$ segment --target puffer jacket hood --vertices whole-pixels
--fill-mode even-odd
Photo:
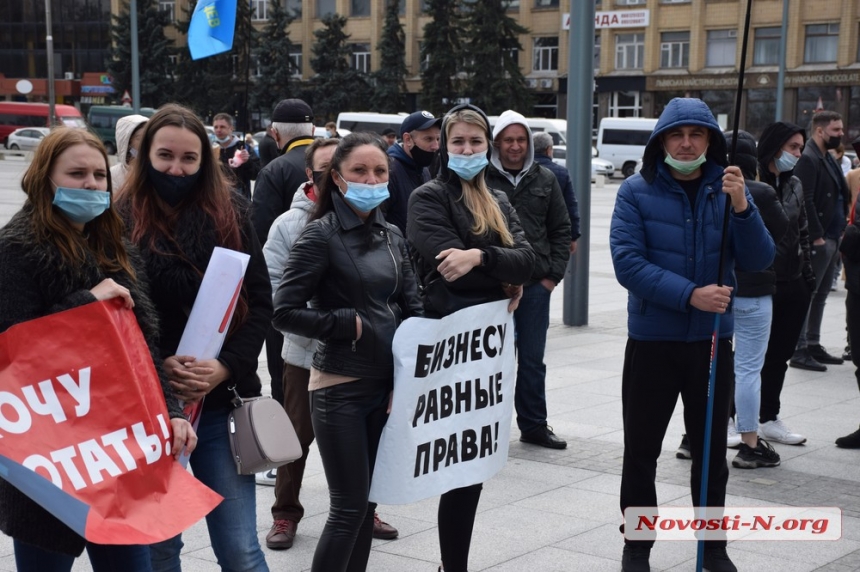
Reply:
[[[696,125],[708,128],[712,134],[706,154],[707,160],[712,161],[723,167],[728,166],[727,155],[727,148],[725,138],[709,107],[701,99],[691,98],[674,98],[667,105],[661,115],[644,151],[641,175],[648,183],[652,183],[657,176],[657,164],[664,161],[665,155],[661,139],[662,134],[673,128],[688,125]]]
[[[136,114],[121,117],[118,121],[117,119],[116,128],[117,158],[119,163],[128,168],[127,157],[130,139],[138,126],[148,121],[147,117]]]
[[[470,110],[479,114],[485,123],[485,130],[488,143],[487,157],[489,162],[492,157],[492,135],[486,114],[479,107],[469,104],[461,104],[450,109],[443,118],[440,137],[439,162],[439,169],[438,176],[443,182],[459,184],[459,177],[453,172],[448,169],[447,137],[446,133],[448,128],[448,124],[452,116],[459,111]]]
[[[744,179],[755,180],[757,168],[756,142],[754,137],[749,133],[739,129],[735,156],[735,164],[741,169]],[[727,132],[725,137],[727,148],[731,149],[733,137],[731,132]]]
[[[502,165],[498,149],[494,144],[491,147],[492,152],[490,161],[496,168],[503,175],[515,186],[519,183],[520,179],[527,173],[534,162],[534,151],[532,139],[532,133],[524,116],[519,113],[512,110],[507,110],[500,115],[493,129],[493,141],[510,125],[519,124],[523,126],[527,133],[527,148],[525,160],[523,167],[519,173],[515,176],[507,172]]]
[[[769,169],[770,163],[774,159],[788,139],[798,133],[802,134],[804,146],[806,141],[805,129],[793,123],[787,122],[776,122],[767,126],[762,133],[758,146],[757,153],[759,176],[761,180],[775,187],[777,186],[777,177]],[[793,172],[788,173],[789,177]]]

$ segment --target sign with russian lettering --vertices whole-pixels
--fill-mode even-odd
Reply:
[[[0,335],[0,475],[88,541],[104,544],[152,544],[172,537],[199,521],[223,500],[184,470],[171,454],[172,438],[167,409],[152,358],[133,313],[115,301],[97,302],[13,326]]]
[[[405,504],[435,496],[452,489],[482,482],[496,474],[506,464],[514,399],[515,366],[513,316],[507,311],[508,301],[504,300],[464,309],[442,319],[410,318],[398,328],[393,343],[395,370],[392,409],[380,441],[370,494],[370,501],[386,504]]]
[[[634,10],[602,11],[595,12],[595,29],[608,28],[643,28],[648,26],[650,22],[650,13],[648,9]],[[570,30],[570,13],[564,13],[562,16],[562,30]]]

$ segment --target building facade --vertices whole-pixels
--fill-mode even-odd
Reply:
[[[594,128],[601,117],[658,116],[671,97],[693,96],[705,99],[724,126],[734,125],[734,103],[740,59],[745,0],[507,0],[507,12],[530,31],[520,37],[519,64],[534,95],[535,108],[522,111],[531,116],[566,117],[569,22],[582,12],[582,2],[595,1],[595,51]],[[860,0],[788,0],[786,75],[782,118],[806,125],[815,109],[833,109],[845,115],[848,140],[860,135]],[[96,103],[105,88],[104,61],[109,51],[109,14],[119,14],[123,0],[52,0],[54,13],[55,64],[59,100],[69,103]],[[380,57],[377,47],[382,31],[387,0],[279,0],[297,17],[287,30],[294,47],[297,80],[308,80],[313,74],[310,64],[315,30],[322,27],[321,19],[333,11],[348,17],[346,30],[352,47],[351,65],[367,73],[378,68]],[[776,93],[783,8],[783,0],[755,0],[753,9],[740,123],[755,135],[775,117]],[[29,78],[36,87],[28,99],[38,100],[45,75],[44,0],[8,0],[0,3],[0,98],[21,98],[14,89],[16,79]],[[401,0],[400,11],[406,38],[408,112],[417,106],[422,63],[420,53],[424,26],[430,21],[424,13],[426,0]],[[187,18],[188,0],[159,0],[159,6],[175,20]],[[250,0],[256,27],[264,27],[271,0]],[[184,39],[171,26],[166,33],[181,46]]]

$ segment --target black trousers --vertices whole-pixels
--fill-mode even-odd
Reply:
[[[622,403],[624,427],[624,450],[620,502],[622,513],[630,506],[657,507],[655,479],[658,458],[662,451],[662,442],[679,395],[684,403],[684,419],[692,456],[691,489],[693,504],[699,506],[711,345],[710,341],[691,342],[643,341],[628,339],[622,377]],[[733,398],[733,355],[730,340],[719,340],[710,449],[707,507],[721,507],[725,505],[726,486],[729,474],[726,459],[726,445],[729,405]],[[725,541],[713,541],[708,544],[725,546]],[[641,541],[645,545],[653,545],[653,541]]]
[[[270,325],[265,339],[267,367],[271,380],[271,397],[279,403],[284,403],[283,376],[283,368],[284,362],[281,355],[284,342],[284,336]]]
[[[376,504],[368,501],[372,473],[375,463],[380,437],[388,415],[386,411],[393,380],[361,379],[310,392],[310,402],[312,422],[328,485],[330,497],[329,515],[314,554],[311,572],[362,572],[366,570],[372,540],[373,520]]]
[[[860,294],[854,293],[849,290],[846,294],[846,319],[848,330],[848,334],[852,357],[852,361],[855,367],[855,377],[860,389]]]
[[[812,295],[804,278],[799,276],[796,280],[785,282],[778,282],[773,297],[773,314],[770,335],[764,362],[761,372],[761,396],[759,422],[763,423],[776,420],[780,410],[780,397],[784,382],[789,360],[794,352],[809,306]]]
[[[441,496],[438,511],[438,528],[443,568],[444,572],[468,572],[468,559],[475,517],[483,485],[478,484],[451,490]]]

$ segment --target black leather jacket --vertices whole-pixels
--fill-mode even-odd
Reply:
[[[404,318],[423,314],[415,279],[404,238],[395,226],[386,223],[378,208],[363,223],[338,194],[332,194],[334,210],[307,224],[292,249],[282,280],[275,294],[274,327],[279,330],[319,340],[312,365],[321,371],[362,378],[388,379],[393,376],[392,343],[395,331]],[[355,315],[361,318],[362,334],[357,340]]]

